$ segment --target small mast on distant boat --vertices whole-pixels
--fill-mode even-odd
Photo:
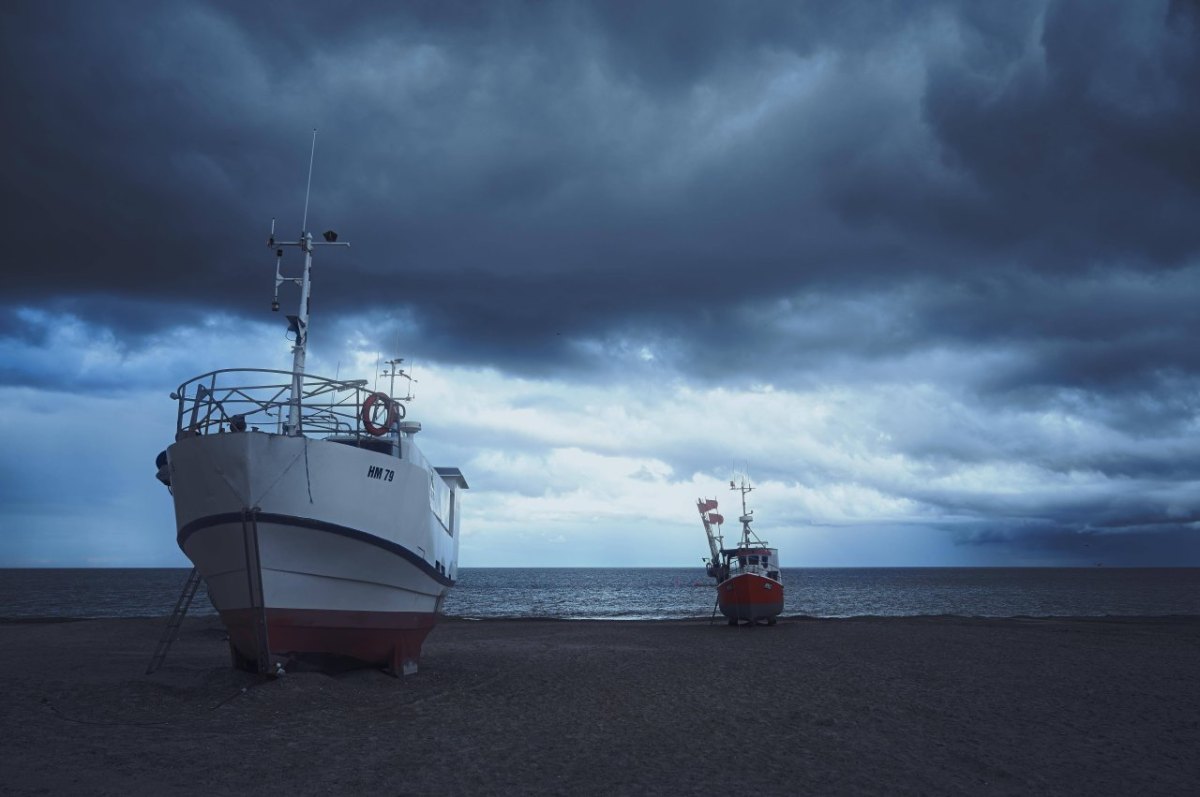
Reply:
[[[780,576],[777,550],[770,547],[752,531],[753,513],[746,505],[746,494],[755,490],[743,476],[740,483],[730,480],[730,489],[741,493],[742,513],[737,520],[742,524],[742,536],[734,548],[724,548],[721,527],[725,518],[716,512],[719,503],[714,499],[701,499],[696,502],[710,547],[711,559],[706,559],[706,573],[717,581],[717,604],[731,626],[743,620],[753,623],[763,620],[773,626],[783,607],[783,586]]]

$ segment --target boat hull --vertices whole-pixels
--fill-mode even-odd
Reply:
[[[324,657],[344,658],[389,669],[397,673],[412,674],[420,659],[423,642],[435,625],[437,614],[417,612],[360,612],[295,609],[265,609],[265,617],[271,654],[274,658],[289,659],[294,657],[324,663]],[[229,633],[235,663],[247,666],[256,661],[258,648],[255,611],[247,608],[222,611],[220,615]]]
[[[457,570],[457,542],[452,517],[443,523],[431,509],[430,470],[413,448],[406,460],[331,442],[249,433],[183,440],[168,449],[180,547],[204,577],[210,597],[228,630],[235,660],[260,662],[263,643],[271,662],[300,657],[344,657],[406,673],[415,671],[424,640],[436,622],[440,606]],[[374,476],[381,471],[393,474],[389,481]]]
[[[717,586],[719,608],[722,614],[731,621],[743,621],[756,622],[760,620],[770,620],[782,613],[784,596],[782,583],[753,573],[743,573],[727,579]]]

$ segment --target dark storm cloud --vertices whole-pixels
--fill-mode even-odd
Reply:
[[[1075,275],[1103,267],[1172,268],[1195,260],[1200,206],[1200,65],[1197,16],[1188,4],[915,5],[659,4],[637,9],[614,4],[356,6],[332,14],[322,7],[81,3],[9,7],[4,14],[4,93],[21,112],[5,125],[4,210],[12,233],[7,301],[35,305],[67,293],[98,309],[109,295],[248,313],[258,310],[271,265],[262,241],[269,216],[290,232],[299,222],[310,125],[322,127],[311,216],[317,229],[336,226],[356,247],[321,259],[316,310],[339,313],[411,305],[438,357],[536,368],[569,362],[576,352],[560,339],[600,337],[629,325],[650,329],[680,327],[718,300],[727,307],[802,291],[835,293],[1013,271]],[[963,302],[965,315],[991,312],[1000,324],[1030,296]],[[751,319],[731,330],[726,315],[719,338],[753,341],[759,332]],[[974,341],[975,330],[929,317],[936,333]],[[117,327],[170,321],[118,313]]]
[[[1157,566],[1194,562],[1200,559],[1200,532],[1195,524],[1175,523],[1114,530],[1088,529],[1055,524],[1031,524],[1027,523],[965,531],[953,530],[953,537],[958,544],[1006,547],[1017,545],[1035,552],[1064,557],[1070,562],[1103,565],[1136,566]]]
[[[930,285],[916,295],[909,310],[914,326],[907,339],[916,345],[970,341],[980,346],[1008,346],[1024,355],[1008,368],[991,372],[983,388],[1004,393],[1005,400],[1021,400],[1016,391],[1062,386],[1136,392],[1161,380],[1200,373],[1200,358],[1191,342],[1200,336],[1200,317],[1192,310],[1200,287],[1200,270],[1178,269],[1161,273],[1095,268],[1067,279],[1017,270],[1005,275],[966,276],[951,283]]]
[[[978,70],[959,62],[934,65],[924,99],[926,115],[936,131],[945,159],[969,184],[946,221],[976,246],[1007,253],[1047,270],[1073,270],[1093,264],[1124,260],[1176,264],[1194,255],[1197,239],[1196,227],[1183,222],[1194,213],[1200,174],[1200,157],[1191,143],[1200,122],[1197,88],[1200,65],[1195,15],[1170,15],[1127,4],[1065,4],[1048,7],[1040,35],[1021,56]]]
[[[1193,532],[1197,452],[1170,441],[1192,435],[1200,387],[1200,327],[1200,6],[1191,2],[1034,2],[930,3],[385,3],[344,7],[261,3],[8,3],[0,13],[0,83],[6,102],[0,186],[7,241],[0,307],[0,384],[60,389],[82,379],[108,390],[101,369],[82,374],[46,361],[45,349],[102,335],[116,360],[161,347],[162,337],[229,315],[265,321],[273,260],[265,245],[270,218],[287,238],[300,226],[311,128],[320,128],[309,220],[314,233],[334,227],[353,248],[319,253],[313,323],[324,342],[369,319],[362,334],[404,344],[430,359],[595,384],[621,373],[657,389],[671,379],[810,390],[932,384],[949,407],[893,408],[870,421],[890,435],[890,454],[938,476],[979,465],[1020,463],[1052,475],[1098,474],[1115,492],[1079,491],[1009,504],[990,492],[892,484],[837,463],[762,462],[764,477],[809,484],[852,483],[970,520],[961,542],[1072,546],[1082,529],[1105,538],[1175,540]],[[660,455],[682,474],[701,472],[728,451],[686,441]],[[1055,437],[1029,419],[1042,413],[1078,430]],[[928,429],[922,418],[942,413],[948,422]],[[75,325],[65,339],[54,320]]]

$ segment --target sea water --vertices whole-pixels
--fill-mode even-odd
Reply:
[[[1200,615],[1200,568],[876,568],[784,569],[785,613],[820,617],[946,615],[1004,617],[1013,616]],[[716,600],[713,583],[699,568],[463,568],[443,607],[447,615],[476,618],[653,619],[710,617]],[[0,618],[162,616],[171,612],[188,573],[187,569],[0,569]],[[202,587],[189,613],[201,615],[215,613]]]

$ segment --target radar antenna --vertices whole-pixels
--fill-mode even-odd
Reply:
[[[276,241],[275,236],[275,218],[272,219],[268,247],[275,250],[276,260],[276,270],[272,311],[279,311],[279,287],[284,284],[295,284],[300,288],[299,307],[296,315],[288,315],[288,332],[293,335],[293,362],[288,421],[284,427],[284,433],[295,437],[301,434],[301,406],[306,356],[309,311],[310,307],[312,255],[314,246],[349,246],[348,242],[337,242],[337,232],[329,230],[323,234],[324,242],[315,242],[307,227],[307,221],[317,130],[313,129],[313,134],[302,227],[298,241]],[[302,275],[297,277],[282,276],[281,270],[284,247],[296,247],[304,251],[304,263]]]
[[[741,496],[742,514],[738,519],[742,526],[742,545],[749,545],[752,537],[757,538],[752,531],[750,525],[753,521],[753,510],[748,510],[746,503],[746,494],[754,490],[746,476],[742,474],[740,481],[730,480],[730,490],[739,492]],[[765,546],[765,542],[757,541]]]
[[[389,395],[398,400],[410,402],[414,400],[413,385],[418,382],[411,374],[411,365],[409,372],[400,367],[405,358],[394,358],[384,362],[387,367],[379,375],[389,378]],[[403,398],[395,395],[395,380],[398,376],[407,381],[406,394]]]

